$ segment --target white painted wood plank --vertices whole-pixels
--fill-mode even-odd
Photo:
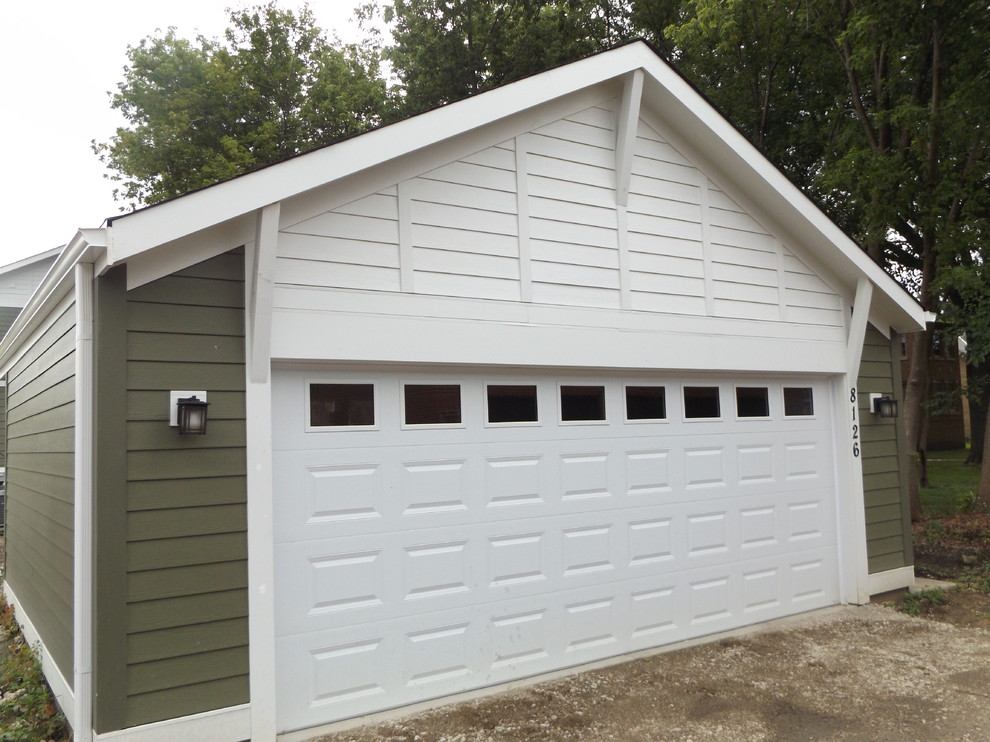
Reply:
[[[466,157],[461,158],[461,162],[509,171],[515,171],[514,145],[511,140],[500,147],[491,147]]]
[[[413,264],[413,245],[412,238],[413,216],[412,217],[413,207],[411,191],[408,179],[399,184],[397,192],[398,196],[399,258],[399,273],[401,290],[411,293],[415,291]]]
[[[620,294],[618,290],[610,290],[587,287],[555,284],[545,284],[534,280],[533,287],[533,301],[540,303],[620,309]]]
[[[396,192],[390,194],[384,193],[375,193],[340,206],[333,210],[334,213],[347,214],[357,216],[371,217],[385,219],[397,219],[397,213]]]
[[[363,264],[399,268],[398,244],[394,244],[352,240],[287,233],[282,232],[279,241],[279,259],[288,258],[345,263],[358,265]]]
[[[703,278],[696,277],[637,272],[633,271],[630,276],[631,285],[633,292],[677,295],[703,298],[705,294],[705,286]]]
[[[532,238],[537,239],[617,249],[617,234],[615,228],[609,229],[532,218],[530,222],[530,233]]]
[[[785,269],[788,274],[793,274],[814,276],[815,274],[806,264],[792,254],[785,253],[784,260]]]
[[[699,185],[701,196],[701,218],[702,238],[703,274],[705,285],[705,314],[710,315],[716,314],[713,285],[712,270],[712,244],[711,235],[712,231],[710,218],[709,197],[710,181],[704,174],[699,172]]]
[[[644,78],[644,71],[638,68],[624,78],[623,90],[616,120],[615,162],[617,186],[617,204],[624,209],[628,205],[629,189],[633,158],[637,143],[636,132],[639,120]],[[620,246],[625,246],[624,229],[620,226]],[[624,211],[618,216],[624,223]],[[624,305],[628,303],[624,298]]]
[[[471,185],[421,178],[409,180],[408,185],[412,199],[417,202],[444,204],[487,211],[511,214],[516,214],[516,193],[490,189],[483,184]]]
[[[722,191],[715,188],[710,189],[711,206],[724,211],[741,213],[742,214],[747,212]]]
[[[698,245],[698,255],[691,258],[673,255],[655,254],[649,254],[636,251],[630,253],[630,270],[642,273],[650,273],[662,276],[680,276],[703,279],[703,266],[700,253],[700,245]],[[688,243],[696,245],[698,243]]]
[[[614,249],[539,240],[531,240],[532,259],[548,262],[566,263],[607,268],[618,269],[618,251]]]
[[[653,160],[644,157],[638,152],[634,159],[633,168],[633,174],[645,177],[650,177],[669,181],[675,183],[679,183],[697,189],[699,177],[697,167]]]
[[[712,312],[714,316],[733,317],[774,321],[779,319],[779,309],[777,304],[764,304],[715,298],[712,303]]]
[[[508,257],[517,257],[519,244],[516,236],[473,231],[469,232],[458,228],[416,224],[411,225],[411,243],[418,247],[423,247],[475,252],[481,254],[498,255]]]
[[[575,203],[564,200],[550,199],[539,197],[531,197],[529,201],[529,208],[531,217],[591,226],[609,229],[616,229],[616,216],[614,207],[608,208]]]
[[[701,260],[703,259],[703,250],[700,240],[687,240],[665,236],[661,236],[645,233],[638,233],[630,231],[629,236],[630,249],[633,253],[637,252],[649,255],[663,255]]]
[[[647,213],[651,212],[656,201],[691,205],[696,206],[700,205],[700,194],[697,184],[688,184],[642,174],[635,173],[631,176],[629,209]]]
[[[801,307],[789,305],[788,310],[789,321],[801,325],[820,325],[829,327],[840,328],[844,327],[843,318],[843,313],[839,311]]]
[[[774,254],[773,239],[770,235],[724,228],[720,226],[711,226],[709,230],[711,243],[739,247],[751,250],[761,250],[768,253]]]
[[[709,340],[714,336],[790,340],[844,346],[846,336],[843,328],[775,322],[769,323],[733,318],[709,318],[700,313],[695,316],[682,315],[674,319],[646,312],[621,312],[577,306],[560,307],[512,302],[495,302],[466,298],[302,286],[276,285],[274,305],[295,315],[314,313],[326,321],[327,313],[382,315],[386,322],[403,317],[441,318],[459,322],[538,326],[595,327],[644,333],[696,334]]]
[[[612,167],[600,167],[548,157],[530,151],[529,162],[529,171],[531,175],[583,184],[611,190],[614,195],[615,183],[615,173]]]
[[[578,265],[555,263],[549,263],[533,260],[532,265],[532,276],[534,282],[612,289],[619,289],[619,271],[615,269],[610,269]]]
[[[519,280],[506,280],[493,278],[415,271],[415,283],[417,293],[507,301],[520,301]]]
[[[646,312],[664,314],[689,315],[703,316],[705,312],[705,299],[701,296],[693,296],[655,293],[651,292],[639,292],[634,290],[631,295],[631,309]]]
[[[500,213],[450,205],[418,201],[413,201],[411,219],[413,224],[458,228],[467,231],[474,231],[517,236],[518,222],[515,214]]]
[[[615,205],[615,192],[613,188],[599,186],[547,177],[529,175],[526,179],[528,187],[528,191],[531,196],[564,200],[576,203],[609,208]]]
[[[627,310],[631,308],[630,255],[629,248],[629,241],[627,209],[623,206],[619,206],[616,211],[619,263],[620,304],[622,309]]]
[[[423,178],[467,185],[482,183],[488,188],[505,191],[511,193],[515,191],[515,176],[512,171],[480,165],[465,161],[459,161],[446,164],[424,173],[419,176]]]
[[[390,243],[398,243],[398,226],[396,220],[375,218],[328,212],[285,229],[285,233],[305,234]]]
[[[710,216],[712,227],[721,227],[760,234],[768,235],[767,230],[749,215],[741,212],[728,211],[718,208],[710,207]]]
[[[776,270],[733,264],[721,263],[714,260],[712,265],[713,277],[716,281],[722,281],[756,285],[766,287],[772,287],[775,294],[779,295],[777,284],[778,275]]]
[[[767,305],[773,306],[774,311],[773,319],[779,319],[779,293],[775,286],[759,285],[713,280],[714,299],[719,300],[724,299],[744,303]]]
[[[568,120],[608,130],[614,129],[614,113],[617,101],[612,99],[595,106],[589,107],[563,117]]]
[[[277,261],[275,273],[275,283],[304,286],[389,291],[400,291],[400,279],[399,270],[383,267],[289,259],[282,258]]]
[[[614,171],[614,150],[587,145],[583,143],[560,140],[533,134],[529,136],[529,150],[531,154],[557,161],[587,165]]]
[[[661,142],[665,142],[665,138],[660,134],[656,127],[653,126],[645,120],[641,118],[638,124],[637,131],[637,136],[650,141]]]
[[[775,254],[757,250],[716,243],[712,244],[712,257],[714,262],[730,265],[742,265],[776,271],[778,258]]]
[[[514,258],[490,256],[473,253],[413,247],[413,270],[508,279],[519,280],[519,260]]]
[[[815,275],[804,273],[797,273],[785,271],[784,275],[785,279],[785,286],[790,289],[805,291],[811,291],[826,294],[832,296],[837,296],[834,290]]]
[[[667,163],[687,168],[696,169],[693,163],[670,144],[663,140],[644,137],[640,134],[637,152],[640,157],[650,161]]]
[[[531,137],[527,134],[517,138],[515,142],[514,160],[516,180],[518,248],[519,288],[521,301],[528,303],[532,301],[532,241],[530,233],[530,179],[528,175],[529,164],[529,141]]]
[[[842,300],[836,295],[810,291],[797,290],[789,288],[786,291],[786,301],[789,306],[810,308],[827,309],[837,311],[841,311],[842,307]]]
[[[589,125],[572,120],[561,119],[548,125],[536,129],[533,133],[537,136],[569,143],[577,143],[610,151],[614,149],[614,129]]]
[[[629,230],[633,232],[694,241],[698,242],[702,241],[702,228],[698,222],[636,213],[629,213]]]

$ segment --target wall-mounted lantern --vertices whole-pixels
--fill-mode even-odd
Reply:
[[[898,404],[897,400],[889,396],[874,393],[869,396],[870,402],[870,409],[872,413],[877,414],[882,418],[898,418]]]
[[[207,410],[208,404],[206,391],[171,391],[170,396],[170,425],[178,428],[179,434],[184,435],[198,434],[205,435],[207,427]]]

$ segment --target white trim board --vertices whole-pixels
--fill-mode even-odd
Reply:
[[[914,584],[915,580],[914,565],[886,571],[869,574],[868,579],[868,590],[871,596],[890,591],[909,587]]]
[[[117,731],[94,735],[95,742],[187,742],[191,740],[208,740],[212,742],[240,742],[251,738],[250,708],[249,704],[236,706],[139,726]]]

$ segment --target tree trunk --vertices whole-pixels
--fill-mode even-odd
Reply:
[[[970,416],[970,450],[966,461],[967,465],[980,465],[986,460],[983,455],[988,407],[990,399],[986,386],[990,372],[990,360],[986,360],[978,365],[967,364],[967,387]]]
[[[924,449],[922,437],[924,414],[923,404],[928,383],[928,353],[930,329],[912,334],[913,345],[910,355],[910,360],[905,391],[904,416],[908,450],[910,454],[908,470],[911,518],[912,522],[918,522],[922,517],[920,494],[920,483],[925,475]]]
[[[990,510],[990,415],[987,415],[984,429],[983,464],[981,468],[981,474],[978,491],[978,497],[981,503]]]

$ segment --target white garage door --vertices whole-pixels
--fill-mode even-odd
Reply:
[[[838,603],[835,500],[828,386],[823,380],[548,372],[316,367],[277,370],[274,376],[275,577],[278,729],[303,728]]]

